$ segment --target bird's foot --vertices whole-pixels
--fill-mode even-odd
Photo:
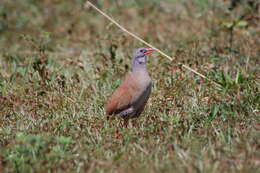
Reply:
[[[129,120],[128,119],[124,119],[124,128],[127,128],[128,126]]]

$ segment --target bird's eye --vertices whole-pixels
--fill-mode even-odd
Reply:
[[[146,51],[143,49],[139,52],[144,53]]]

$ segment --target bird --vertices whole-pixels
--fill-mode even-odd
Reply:
[[[150,76],[146,67],[147,56],[153,53],[154,49],[150,48],[139,48],[134,51],[132,63],[132,69],[126,76],[123,81],[108,100],[105,106],[105,111],[108,116],[108,120],[111,115],[115,115],[123,118],[124,122],[124,126],[127,127],[129,119],[139,117],[143,111],[151,93],[152,84],[152,80]]]

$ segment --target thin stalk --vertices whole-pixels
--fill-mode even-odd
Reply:
[[[152,48],[163,56],[172,61],[174,60],[174,56],[173,58],[168,55],[157,48],[149,43],[145,41],[133,33],[129,31],[117,22],[112,18],[109,16],[104,12],[91,3],[92,2],[86,1],[85,6],[87,9],[89,6],[91,7],[97,11],[101,14],[118,27],[123,31],[130,35],[147,46]],[[212,80],[208,78],[204,75],[200,73],[195,70],[184,64],[181,64],[184,68],[192,72],[209,81],[213,83],[219,87],[223,87],[221,85]]]

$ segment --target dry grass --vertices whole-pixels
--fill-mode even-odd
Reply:
[[[102,8],[117,19],[124,26],[135,33],[176,59],[171,62],[157,54],[150,57],[148,67],[154,83],[152,95],[142,116],[126,129],[120,129],[119,120],[107,121],[103,109],[106,99],[117,86],[124,75],[128,71],[133,49],[144,45],[123,32],[92,10],[87,11],[83,9],[84,2],[79,0],[74,2],[48,0],[41,2],[24,1],[15,3],[5,0],[0,5],[0,154],[0,172],[149,172],[257,172],[260,164],[259,141],[260,80],[259,61],[259,29],[257,21],[257,12],[248,10],[247,6],[239,6],[228,12],[226,3],[202,0],[198,0],[188,4],[181,1],[131,1],[124,3],[120,0],[113,2],[107,1],[101,4]],[[186,64],[221,85],[221,88],[212,85],[198,76],[182,68],[179,64]],[[230,44],[230,29],[227,24],[245,13],[247,17],[241,20],[245,25],[234,26],[232,48]]]

